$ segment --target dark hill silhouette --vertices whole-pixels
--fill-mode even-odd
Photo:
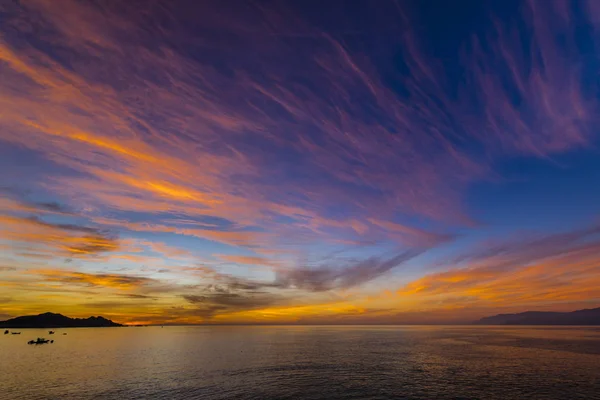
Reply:
[[[480,319],[476,324],[487,325],[600,325],[600,308],[584,309],[571,312],[540,312],[530,311],[514,314],[501,314]]]
[[[114,322],[101,316],[85,318],[70,318],[60,314],[47,312],[42,314],[30,316],[22,316],[4,321],[0,321],[0,327],[5,328],[56,328],[79,327],[118,327],[123,325]]]

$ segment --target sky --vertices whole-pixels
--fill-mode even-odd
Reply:
[[[99,315],[127,324],[281,324],[389,324],[462,323],[498,313],[543,310],[567,311],[600,306],[600,175],[598,101],[600,54],[600,3],[596,1],[316,1],[81,1],[24,0],[0,2],[0,319],[49,311],[76,317]]]

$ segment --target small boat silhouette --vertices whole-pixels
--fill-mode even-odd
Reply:
[[[55,342],[52,340],[48,340],[44,338],[40,338],[38,337],[36,341],[32,340],[28,341],[28,344],[34,344],[36,345],[41,344],[51,343]]]
[[[22,333],[20,332],[11,332],[12,335],[19,335]]]
[[[48,331],[49,334],[53,334],[56,332],[54,331]]]
[[[4,333],[5,335],[9,334],[9,330],[5,330]]]

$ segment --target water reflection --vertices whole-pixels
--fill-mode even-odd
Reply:
[[[600,328],[542,327],[330,327],[250,327],[215,326],[207,327],[91,328],[59,330],[52,346],[27,346],[26,341],[42,335],[43,331],[24,330],[21,336],[0,336],[0,375],[2,379],[1,399],[29,399],[156,398],[160,399],[295,398],[324,399],[336,398],[475,399],[510,399],[541,398],[548,399],[597,398],[600,391]]]

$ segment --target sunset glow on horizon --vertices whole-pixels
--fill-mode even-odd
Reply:
[[[125,324],[289,324],[393,324],[462,323],[498,313],[538,310],[567,311],[600,306],[600,162],[597,125],[600,54],[600,1],[528,1],[425,5],[418,1],[342,2],[214,2],[30,0],[2,2],[0,12],[0,320],[50,311],[74,317],[102,316]]]

